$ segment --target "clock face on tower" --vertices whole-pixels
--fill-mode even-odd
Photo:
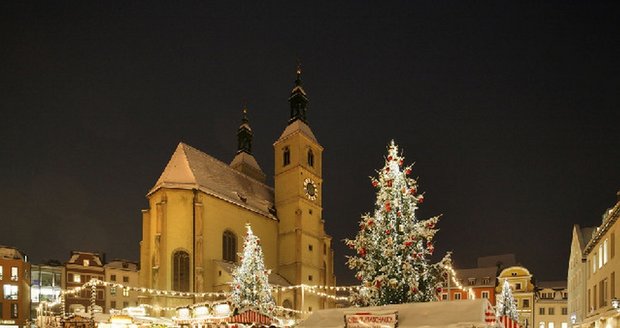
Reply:
[[[305,193],[308,199],[311,200],[316,200],[318,194],[318,190],[317,186],[315,182],[309,178],[304,179],[304,187]]]

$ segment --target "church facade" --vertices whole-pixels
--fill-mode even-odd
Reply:
[[[216,292],[229,290],[232,270],[239,261],[238,253],[242,251],[246,223],[250,223],[254,232],[261,240],[266,268],[271,269],[270,284],[283,287],[303,284],[310,285],[334,286],[332,239],[325,231],[322,213],[322,148],[306,121],[308,97],[301,83],[301,72],[298,68],[294,87],[289,98],[290,118],[284,131],[274,144],[275,167],[274,187],[266,185],[265,175],[252,154],[252,131],[245,112],[238,133],[238,150],[230,165],[184,143],[178,145],[160,177],[147,195],[149,208],[142,211],[142,239],[140,243],[140,285],[147,288],[188,292]],[[278,305],[304,311],[310,311],[330,307],[331,301],[299,288],[292,288],[274,294]],[[152,296],[144,302],[163,307],[183,306],[188,303],[187,297]]]

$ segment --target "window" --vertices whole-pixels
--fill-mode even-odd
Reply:
[[[615,252],[615,233],[611,233],[610,240],[610,258],[614,258]]]
[[[568,315],[568,312],[567,307],[562,307],[561,310],[561,314],[564,315]]]
[[[603,243],[603,265],[607,263],[608,259],[608,241],[606,238]]]
[[[521,283],[515,283],[515,290],[521,290]]]
[[[482,284],[486,285],[490,284],[490,277],[484,277],[482,280]]]
[[[539,328],[545,328],[545,323],[546,322],[543,321],[539,322]]]
[[[566,322],[562,322],[561,324],[561,328],[568,328],[568,324]]]
[[[548,324],[548,328],[554,328],[554,322],[549,322]]]
[[[313,251],[313,245],[309,244],[311,245],[308,245],[308,249],[309,251]]]
[[[73,281],[73,282],[80,283],[81,281],[81,275],[79,274],[74,274]]]
[[[122,264],[123,269],[124,268],[128,268],[128,263],[124,262]]]
[[[83,261],[83,265],[84,267],[88,267],[90,263],[88,259],[84,259]]]
[[[598,262],[598,268],[601,268],[603,264],[603,254],[602,245],[599,245]]]
[[[17,267],[11,267],[11,281],[18,281],[19,278],[18,269]]]
[[[588,312],[593,310],[591,309],[593,309],[591,305],[591,291],[592,290],[588,289],[587,294],[587,310]]]
[[[123,276],[123,282],[127,283],[128,281],[129,283],[129,277],[127,276]]]
[[[599,302],[599,307],[606,306],[607,304],[607,297],[608,281],[607,279],[603,279],[603,280],[599,282],[599,299],[598,304]]]
[[[287,146],[285,146],[283,152],[283,166],[290,164],[290,148]]]
[[[224,261],[236,262],[237,244],[237,240],[236,236],[233,232],[229,231],[225,231],[223,235],[223,253],[222,257]]]
[[[597,287],[595,284],[593,287],[593,309],[597,309]]]
[[[313,281],[313,276],[311,275],[309,275],[308,278],[309,281]]]
[[[462,293],[458,292],[454,294],[454,299],[456,300],[460,300],[461,298],[461,294]]]
[[[314,157],[313,153],[311,149],[308,150],[307,158],[307,162],[309,166],[314,167]]]
[[[112,295],[116,295],[116,288],[117,287],[113,286],[111,287],[110,288],[110,294]]]
[[[489,292],[487,291],[482,291],[481,293],[481,297],[485,299],[489,299]]]
[[[127,308],[129,305],[130,304],[126,301],[124,301],[123,304],[123,308]]]
[[[448,296],[448,294],[446,293],[442,293],[441,295],[441,299],[443,300],[447,300]]]
[[[529,308],[529,299],[523,299],[523,308]]]
[[[116,309],[116,301],[111,301],[111,307],[112,309]]]
[[[476,278],[469,278],[468,281],[469,285],[472,286],[476,284]]]
[[[539,307],[539,315],[545,315],[545,308],[541,307],[540,309]]]
[[[16,285],[5,284],[3,287],[4,299],[9,300],[18,300],[18,286]]]
[[[185,292],[189,291],[190,266],[189,259],[189,254],[184,251],[176,251],[173,256],[173,290],[178,291]]]
[[[123,288],[122,293],[124,297],[128,297],[129,295],[129,289],[125,288]]]
[[[110,280],[112,281],[116,281],[116,276],[117,275],[113,274],[110,276]]]
[[[105,299],[104,298],[104,294],[103,290],[97,290],[96,294],[96,298],[99,300]]]
[[[610,275],[610,294],[611,298],[615,298],[616,297],[615,288],[615,272],[612,272]]]
[[[17,319],[19,315],[18,306],[18,304],[16,303],[11,303],[10,307],[11,311],[10,315],[11,319]]]
[[[597,268],[596,261],[597,257],[597,253],[595,253],[593,254],[592,265],[592,273],[595,273]]]
[[[555,313],[555,308],[553,307],[549,307],[548,312],[549,315],[554,315]]]
[[[4,266],[0,265],[0,280],[3,280],[3,267]]]

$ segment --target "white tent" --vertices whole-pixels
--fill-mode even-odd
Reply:
[[[392,327],[386,314],[396,314],[397,328],[464,328],[500,327],[496,322],[492,307],[486,298],[476,300],[463,300],[390,305],[375,307],[356,307],[321,310],[313,312],[308,319],[300,323],[299,327],[323,327],[327,328],[358,327],[370,327],[375,328]],[[345,320],[356,315],[370,317],[366,323],[362,323],[365,318],[349,320],[349,324],[345,326]]]

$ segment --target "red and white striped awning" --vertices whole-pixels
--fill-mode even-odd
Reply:
[[[506,328],[520,328],[520,326],[517,321],[505,316],[501,316],[503,317],[500,317],[500,321],[503,325]]]
[[[494,324],[496,321],[495,311],[494,310],[490,303],[487,303],[487,307],[485,311],[485,322],[488,324]]]
[[[252,310],[248,310],[233,316],[226,319],[227,322],[232,323],[237,323],[248,324],[252,323],[259,324],[270,325],[273,319],[266,315],[256,312]]]

